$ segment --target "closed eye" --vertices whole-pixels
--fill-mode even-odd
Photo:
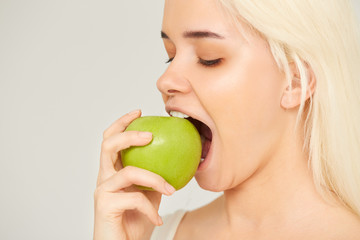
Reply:
[[[206,67],[214,67],[221,63],[222,59],[221,58],[212,60],[204,60],[200,58],[199,59],[198,63],[199,63]]]
[[[206,60],[199,58],[198,63],[206,67],[213,67],[221,63],[222,61],[222,59],[221,58],[212,60]],[[165,62],[166,64],[172,62],[174,58],[175,57],[171,58],[170,58]]]

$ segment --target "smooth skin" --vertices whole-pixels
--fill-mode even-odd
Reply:
[[[180,224],[175,236],[175,240],[202,239],[317,239],[344,239],[351,240],[360,239],[360,220],[335,198],[323,199],[315,189],[311,172],[308,167],[306,155],[302,150],[303,136],[301,131],[293,131],[300,102],[301,91],[297,82],[300,74],[291,62],[294,89],[290,90],[284,75],[278,68],[266,41],[242,23],[243,32],[239,31],[219,7],[216,0],[165,0],[164,16],[162,27],[164,45],[170,60],[170,65],[157,82],[157,86],[161,93],[167,110],[176,110],[194,117],[204,122],[211,128],[213,135],[212,152],[203,169],[197,171],[195,177],[201,188],[212,191],[224,191],[223,195],[208,205],[187,213]],[[97,189],[95,193],[95,223],[94,240],[135,239],[149,239],[154,226],[160,224],[157,213],[162,194],[170,195],[173,191],[167,191],[166,183],[160,176],[135,168],[120,168],[118,152],[122,149],[134,145],[146,145],[152,138],[142,138],[138,132],[124,133],[124,129],[131,121],[140,116],[140,111],[134,115],[125,115],[104,132]],[[308,65],[309,81],[308,98],[315,92],[316,78]],[[159,192],[141,192],[131,185],[136,184],[152,187]],[[212,34],[190,34],[205,31],[215,32],[220,38]]]

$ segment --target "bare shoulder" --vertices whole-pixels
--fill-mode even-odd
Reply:
[[[314,206],[316,210],[312,212],[312,214],[300,219],[296,224],[292,223],[292,226],[287,225],[286,229],[283,229],[282,234],[285,234],[289,237],[286,239],[301,239],[332,240],[360,240],[360,217],[342,206],[334,205],[319,204]],[[191,235],[193,239],[225,239],[221,236],[225,233],[221,230],[228,228],[224,225],[224,214],[222,206],[224,203],[224,197],[220,197],[209,204],[195,210],[187,212],[180,224],[178,228],[174,239],[177,240],[188,239]],[[267,236],[263,239],[269,239],[270,234],[274,239],[277,239],[279,233],[278,231],[274,232],[270,230],[263,236]],[[285,225],[279,226],[275,229],[280,229]]]
[[[347,211],[342,212],[344,213],[339,213],[339,217],[335,223],[334,222],[334,227],[338,227],[339,231],[344,237],[343,239],[353,239],[360,240],[360,217],[355,215],[354,213]]]
[[[328,235],[325,239],[348,240],[360,240],[360,217],[354,213],[347,209],[343,207],[337,207],[330,210],[324,214],[323,221],[320,225],[322,225],[326,231],[326,235]],[[319,216],[319,220],[322,218]]]
[[[209,226],[219,226],[218,218],[211,217],[213,216],[219,216],[221,212],[219,205],[221,204],[222,198],[221,196],[213,201],[206,205],[192,211],[187,212],[184,216],[178,227],[176,234],[174,239],[177,240],[188,239],[188,236],[192,236],[192,239],[206,239],[206,233],[209,233]],[[211,229],[214,230],[216,229]]]

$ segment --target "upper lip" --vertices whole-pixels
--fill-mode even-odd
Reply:
[[[200,117],[195,114],[189,112],[183,109],[176,106],[166,106],[165,108],[166,112],[170,115],[171,110],[172,111],[175,111],[183,113],[194,119],[198,120],[206,124]]]
[[[172,111],[175,111],[183,113],[189,116],[190,117],[194,118],[192,114],[178,107],[172,106],[166,106],[165,108],[166,112],[170,115],[171,110]]]

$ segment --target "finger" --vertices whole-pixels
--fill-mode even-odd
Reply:
[[[131,166],[127,166],[118,172],[113,175],[103,183],[100,187],[103,191],[110,192],[117,192],[123,189],[133,185],[138,185],[152,188],[157,191],[166,195],[170,195],[175,192],[175,188],[168,183],[159,175],[144,169],[139,168]]]
[[[159,209],[162,197],[162,193],[155,191],[145,191],[144,194],[150,201],[157,210]]]
[[[147,197],[143,193],[139,192],[122,192],[120,193],[112,193],[110,196],[109,194],[103,195],[106,197],[99,197],[96,200],[97,207],[96,207],[98,214],[116,214],[121,215],[127,210],[136,210],[147,216],[152,223],[156,225],[161,225],[161,219],[157,211],[153,205]]]
[[[108,128],[104,131],[103,135],[103,139],[105,139],[111,136],[115,133],[123,132],[130,123],[137,118],[141,116],[141,110],[137,109],[139,110],[135,110],[121,117],[117,120]]]
[[[118,152],[124,149],[126,149],[132,146],[143,146],[149,143],[152,139],[152,133],[150,132],[134,131],[128,131],[121,133],[117,133],[111,136],[103,141],[101,147],[101,152],[106,155],[112,155],[113,165],[118,156],[117,155]]]
[[[114,173],[115,167],[114,165],[119,157],[118,152],[131,146],[143,146],[149,143],[152,138],[152,133],[148,132],[128,131],[121,133],[117,133],[110,137],[104,140],[101,147],[100,164],[100,172],[104,177]]]
[[[118,155],[114,165],[114,169],[117,171],[118,171],[123,168],[121,161],[121,152],[118,152]]]

